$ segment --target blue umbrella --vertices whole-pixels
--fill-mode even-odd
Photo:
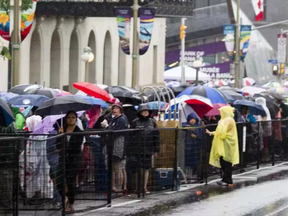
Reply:
[[[17,96],[12,98],[7,101],[9,103],[13,106],[34,106],[39,107],[44,102],[50,99],[50,98],[47,97],[42,95],[19,95]]]
[[[11,92],[0,92],[0,97],[6,100],[6,101],[16,96],[17,96],[19,95]]]
[[[183,95],[197,95],[210,99],[212,104],[227,104],[227,102],[224,96],[216,89],[205,86],[196,86],[194,87],[189,87],[187,88],[178,95],[177,98],[182,96]]]
[[[146,103],[148,104],[150,109],[153,110],[158,110],[159,106],[159,105],[158,101],[152,101],[154,102],[150,102]],[[166,104],[165,102],[160,102],[160,109],[161,109],[165,108]]]
[[[256,102],[245,100],[236,100],[233,104],[234,107],[241,112],[241,106],[247,106],[249,110],[249,112],[253,115],[260,115],[264,117],[265,115],[266,117],[266,113],[262,106],[255,103]]]
[[[96,98],[87,96],[82,96],[78,95],[78,97],[80,97],[84,99],[88,102],[93,105],[98,105],[102,107],[107,108],[109,107],[106,102],[105,102],[101,99]]]

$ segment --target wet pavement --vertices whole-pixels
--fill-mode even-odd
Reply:
[[[228,193],[212,197],[202,201],[180,207],[165,214],[160,215],[167,216],[191,216],[189,215],[198,216],[207,216],[205,215],[214,216],[282,216],[288,216],[288,178],[281,180],[268,182],[244,188]]]

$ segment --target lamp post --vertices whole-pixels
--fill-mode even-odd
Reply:
[[[92,49],[90,47],[86,47],[85,49],[84,47],[83,54],[81,56],[81,60],[85,62],[85,81],[88,82],[89,80],[89,63],[93,61],[94,59],[94,54],[92,53]]]
[[[196,69],[196,78],[195,82],[196,86],[198,85],[199,77],[198,78],[199,72],[199,70],[203,63],[202,60],[195,60],[194,62],[193,60],[192,67]]]

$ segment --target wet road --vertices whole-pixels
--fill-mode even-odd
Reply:
[[[182,206],[167,213],[161,215],[166,216],[212,216],[288,216],[288,178],[283,180],[273,181],[244,188],[220,195],[215,196],[208,199],[200,202]]]

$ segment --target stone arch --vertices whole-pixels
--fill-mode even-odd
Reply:
[[[61,88],[60,84],[61,74],[61,51],[62,53],[61,46],[61,42],[60,35],[58,30],[55,30],[52,36],[51,42],[50,61],[50,87],[53,88]]]
[[[111,81],[112,67],[112,44],[111,35],[109,31],[107,31],[105,36],[104,43],[104,57],[103,62],[104,60],[103,69],[103,84],[110,85],[111,85]]]
[[[96,83],[96,59],[95,61],[96,57],[96,38],[95,34],[93,30],[92,29],[89,35],[88,41],[88,45],[92,50],[92,52],[95,56],[94,61],[92,61],[89,65],[89,78],[88,82],[92,83]]]
[[[30,66],[29,77],[29,81],[31,84],[38,83],[36,84],[41,84],[41,61],[42,57],[41,52],[41,38],[40,34],[38,30],[34,30],[31,38],[30,49]]]
[[[69,91],[72,93],[76,93],[77,90],[73,87],[73,83],[78,81],[79,65],[79,39],[78,35],[76,31],[73,31],[71,34],[70,40],[69,61]]]

